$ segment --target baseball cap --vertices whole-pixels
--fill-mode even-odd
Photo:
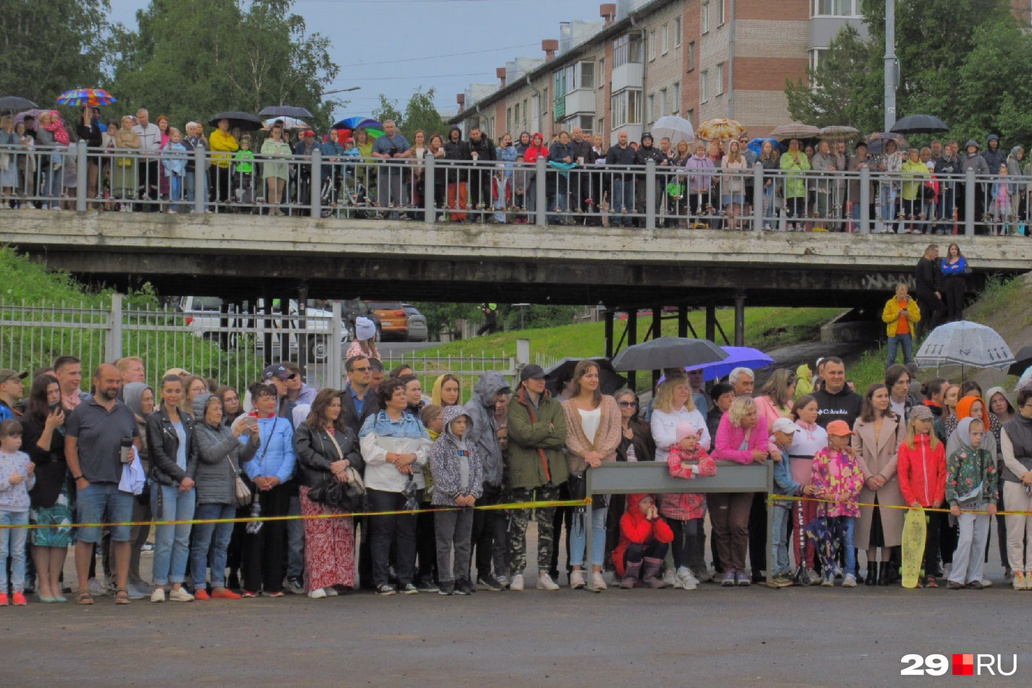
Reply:
[[[782,417],[775,420],[771,428],[772,432],[782,432],[788,434],[792,434],[799,428],[794,422],[787,418]]]
[[[262,377],[263,380],[270,380],[274,378],[277,378],[281,380],[286,380],[290,378],[292,374],[284,365],[274,364],[266,367],[263,372]]]
[[[535,364],[528,364],[520,371],[520,381],[521,383],[529,379],[543,379],[545,376],[544,370],[539,366]]]
[[[845,420],[836,420],[829,423],[826,429],[828,435],[847,436],[851,435],[852,432]]]
[[[0,383],[16,378],[24,380],[28,375],[27,371],[19,373],[12,369],[2,369],[0,372]]]

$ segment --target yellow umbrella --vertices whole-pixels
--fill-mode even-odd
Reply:
[[[709,141],[716,140],[725,140],[739,137],[746,129],[736,120],[722,118],[708,120],[700,125],[697,134],[701,139]]]

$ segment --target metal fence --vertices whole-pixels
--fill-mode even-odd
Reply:
[[[321,217],[550,225],[602,225],[760,231],[912,232],[950,234],[1026,234],[1032,222],[1032,179],[1022,175],[933,174],[924,168],[892,173],[877,171],[882,160],[872,156],[862,168],[850,171],[802,169],[757,163],[752,169],[712,167],[696,159],[681,165],[552,164],[539,157],[536,163],[446,160],[442,153],[387,160],[338,155],[324,157],[317,147],[305,155],[270,156],[258,153],[241,158],[200,148],[191,152],[88,149],[81,143],[64,148],[40,149],[0,146],[0,166],[17,171],[17,183],[0,188],[0,207],[153,212],[224,212]]]

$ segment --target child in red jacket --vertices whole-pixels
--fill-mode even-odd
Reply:
[[[632,494],[627,496],[627,508],[620,521],[620,540],[612,555],[617,574],[621,579],[620,588],[631,589],[637,586],[640,574],[644,583],[655,589],[666,587],[666,583],[658,575],[669,545],[673,538],[673,532],[660,516],[653,496],[649,494]]]
[[[934,419],[930,410],[924,406],[916,406],[911,409],[907,429],[907,439],[899,446],[897,474],[904,501],[912,508],[932,508],[937,509],[944,504],[947,473],[945,446],[932,431]],[[941,513],[929,510],[926,514],[926,544],[923,570],[926,574],[921,583],[922,587],[938,588],[934,573],[937,559]]]

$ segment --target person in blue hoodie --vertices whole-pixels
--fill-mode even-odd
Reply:
[[[183,182],[186,172],[188,157],[187,149],[182,140],[182,136],[179,130],[173,127],[170,131],[170,143],[161,155],[164,172],[169,181],[170,198],[171,202],[168,212],[174,215],[178,210],[180,201],[183,197]]]

